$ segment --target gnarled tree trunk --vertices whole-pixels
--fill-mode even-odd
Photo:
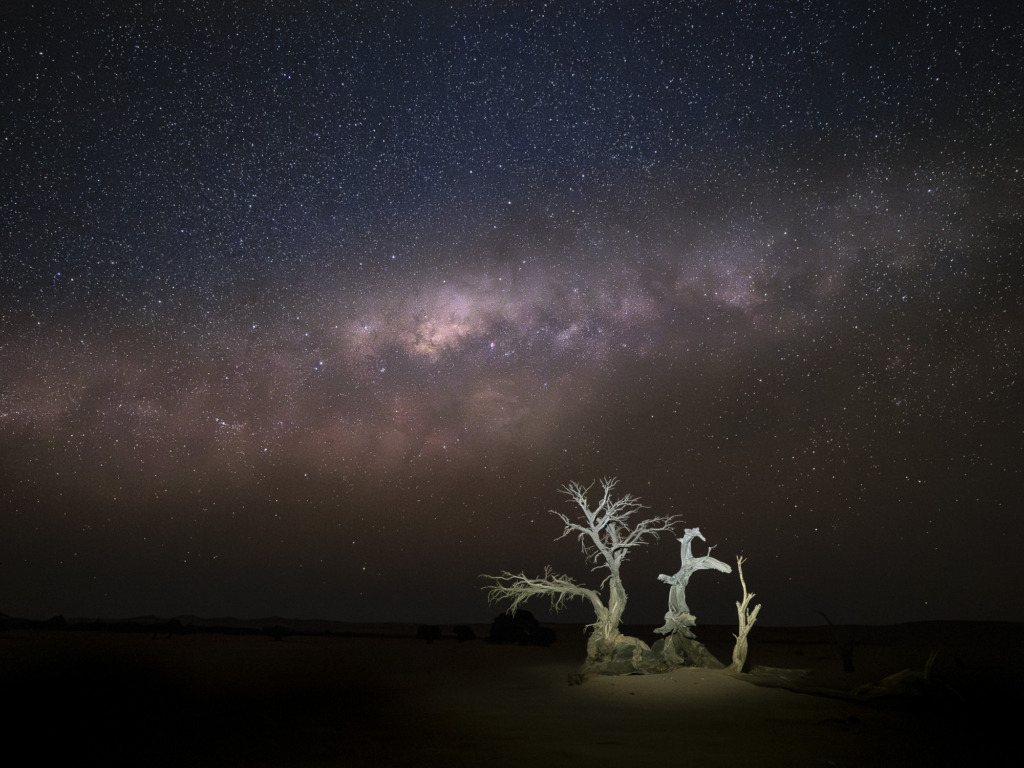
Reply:
[[[588,656],[580,673],[599,672],[622,674],[621,668],[625,662],[631,663],[641,657],[644,652],[650,650],[648,645],[641,640],[621,633],[619,629],[627,601],[627,595],[618,573],[616,568],[609,579],[609,594],[608,607],[598,617],[588,642]]]

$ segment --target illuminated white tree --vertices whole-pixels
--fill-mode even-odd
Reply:
[[[729,670],[737,674],[742,672],[745,664],[748,650],[747,636],[757,619],[760,607],[759,603],[751,612],[748,608],[750,601],[755,595],[747,591],[742,569],[745,558],[737,556],[737,568],[743,591],[743,600],[736,603],[738,618],[738,634],[734,635],[736,641]]]
[[[533,596],[548,596],[555,610],[561,609],[567,599],[582,597],[590,602],[596,614],[588,644],[588,659],[585,668],[620,658],[625,648],[636,661],[649,647],[639,639],[622,635],[619,628],[628,598],[621,577],[621,567],[632,550],[658,538],[660,533],[672,531],[677,516],[639,516],[645,508],[636,497],[628,494],[617,499],[612,496],[618,480],[611,478],[600,480],[602,495],[593,510],[588,496],[594,484],[584,487],[574,481],[560,490],[576,508],[574,516],[551,510],[566,526],[560,538],[576,533],[588,562],[595,563],[593,570],[604,570],[608,573],[597,591],[576,583],[570,576],[555,573],[549,566],[542,577],[532,578],[504,571],[500,576],[483,575],[496,583],[488,587],[490,603],[511,599],[511,613]],[[608,588],[607,602],[601,595],[606,584]]]
[[[686,528],[684,537],[677,540],[681,543],[681,566],[679,571],[671,576],[664,574],[659,575],[658,579],[670,585],[669,610],[665,616],[665,624],[654,631],[661,634],[681,633],[688,638],[695,638],[690,628],[695,625],[695,618],[690,612],[686,602],[685,591],[691,576],[698,570],[712,569],[731,574],[730,566],[710,556],[711,546],[706,556],[694,557],[692,551],[692,541],[696,538],[707,541],[698,528]]]

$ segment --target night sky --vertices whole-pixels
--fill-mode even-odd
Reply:
[[[836,623],[884,623],[933,619],[1024,620],[1022,489],[1024,302],[1024,22],[1012,3],[780,2],[762,3],[338,2],[289,4],[61,3],[59,11],[14,1],[0,15],[0,612],[26,617],[180,615],[454,622],[490,620],[480,573],[564,571],[598,585],[550,508],[568,508],[559,486],[611,476],[652,509],[699,527],[723,562],[746,556],[744,571],[765,625]],[[666,537],[626,563],[627,622],[660,623],[669,591],[655,577],[679,569],[679,544]],[[691,580],[688,597],[699,624],[734,622],[737,578],[706,571]],[[581,604],[561,619],[588,620]]]

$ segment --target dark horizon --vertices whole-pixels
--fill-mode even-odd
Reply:
[[[1024,173],[1021,14],[1000,4],[821,4],[567,5],[273,3],[252,12],[221,3],[185,14],[154,4],[89,3],[48,11],[18,2],[0,13],[6,67],[0,85],[0,612],[19,617],[241,616],[446,624],[487,622],[501,609],[487,605],[480,573],[561,571],[600,584],[550,509],[567,509],[560,486],[618,477],[618,490],[701,531],[724,563],[740,556],[764,626],[835,624],[885,624],[932,620],[1024,621],[1024,584],[1015,570],[1021,540]],[[656,576],[679,568],[678,542],[665,537],[626,562],[627,624],[660,624],[668,593]],[[700,572],[687,590],[699,626],[734,622],[737,576]],[[526,607],[543,621],[590,622],[581,604],[553,617],[538,600]]]

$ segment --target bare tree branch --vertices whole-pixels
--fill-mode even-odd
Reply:
[[[591,510],[587,496],[593,485],[584,487],[574,481],[561,489],[581,511],[586,521],[586,526],[572,521],[566,514],[554,510],[550,511],[561,519],[565,527],[560,539],[576,531],[587,561],[597,563],[593,569],[607,568],[614,573],[625,559],[630,549],[647,544],[649,538],[658,539],[660,533],[671,532],[678,516],[656,516],[640,520],[632,527],[629,518],[638,512],[647,509],[637,498],[629,494],[613,501],[612,493],[618,481],[613,478],[601,479],[602,496],[595,509]]]
[[[515,574],[505,571],[499,576],[481,574],[482,578],[492,579],[496,584],[482,588],[488,591],[488,603],[493,604],[509,598],[512,602],[507,612],[514,615],[517,609],[532,596],[548,596],[551,600],[552,609],[557,612],[564,608],[566,600],[579,597],[589,600],[600,618],[606,609],[598,593],[576,583],[570,576],[554,573],[549,565],[542,578],[528,578],[523,573]]]

